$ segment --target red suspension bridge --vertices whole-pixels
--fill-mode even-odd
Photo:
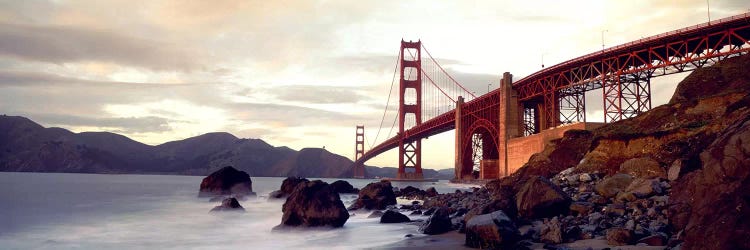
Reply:
[[[502,75],[499,88],[481,96],[476,96],[447,73],[420,41],[402,41],[391,89],[398,74],[398,105],[392,108],[398,113],[385,139],[365,152],[364,143],[364,127],[358,126],[353,172],[355,177],[364,178],[364,162],[393,148],[398,148],[398,179],[423,179],[421,160],[421,139],[455,129],[455,174],[457,179],[491,179],[509,175],[522,165],[530,155],[541,150],[545,142],[560,136],[565,130],[590,128],[585,115],[585,95],[586,91],[601,90],[603,94],[604,122],[608,123],[630,118],[651,109],[651,78],[688,71],[711,65],[726,58],[747,53],[750,49],[750,12],[645,38],[572,59],[542,70],[516,81],[507,72]],[[380,137],[390,105],[386,106],[374,143]],[[475,166],[479,166],[479,175],[472,174]],[[399,131],[391,135],[397,121]]]

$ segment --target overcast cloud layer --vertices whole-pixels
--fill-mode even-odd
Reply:
[[[611,46],[707,21],[706,2],[702,0],[672,1],[427,1],[9,1],[0,0],[0,113],[26,116],[46,126],[57,126],[76,131],[108,131],[120,133],[145,143],[156,144],[217,131],[226,131],[241,137],[261,138],[275,145],[296,148],[321,147],[349,157],[353,155],[354,125],[365,124],[368,140],[374,140],[389,90],[400,40],[422,40],[452,76],[472,91],[482,95],[488,87],[495,88],[502,72],[512,72],[517,80],[540,69],[542,63],[549,65],[601,49],[601,45]],[[445,168],[453,166],[452,134],[448,133],[428,139],[423,160],[427,168]],[[716,19],[750,11],[750,2],[743,0],[711,1],[711,18]],[[654,104],[668,100],[678,76],[653,81]],[[397,164],[395,152],[368,162],[375,165],[392,166]],[[601,104],[594,101],[588,106],[589,120],[601,120]],[[377,141],[385,139],[395,114],[389,111]],[[600,100],[596,92],[587,101]]]

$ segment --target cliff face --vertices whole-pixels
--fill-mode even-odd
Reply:
[[[254,176],[350,177],[351,161],[346,158],[321,149],[305,149],[297,151],[284,147],[274,147],[259,139],[240,139],[228,133],[211,133],[183,140],[170,142],[155,146],[146,145],[121,135],[104,132],[93,132],[75,133],[59,128],[46,128],[24,117],[10,116],[0,116],[0,171],[43,172],[110,173],[149,173],[206,175],[224,166],[231,165]]]
[[[573,167],[575,172],[612,174],[635,170],[652,171],[663,179],[668,179],[673,187],[670,195],[668,217],[675,232],[683,231],[684,249],[745,249],[750,248],[746,240],[750,235],[750,187],[750,153],[750,56],[746,55],[727,59],[711,67],[696,70],[680,83],[669,103],[655,108],[634,118],[606,125],[589,133],[582,131],[572,131],[540,153],[531,157],[530,161],[514,175],[506,179],[506,183],[518,183],[536,174],[549,178],[566,168]]]

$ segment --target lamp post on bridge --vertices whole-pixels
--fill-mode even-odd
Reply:
[[[490,88],[492,84],[493,83],[489,83],[487,86],[487,93],[491,92],[490,91]]]
[[[604,33],[609,31],[605,29],[606,30],[602,30],[601,33],[602,46],[602,50],[603,52],[605,47],[604,38]]]

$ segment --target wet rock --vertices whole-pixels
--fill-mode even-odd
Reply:
[[[309,182],[309,180],[304,178],[294,177],[288,177],[283,180],[281,185],[280,190],[273,191],[273,192],[269,194],[269,199],[282,199],[288,197],[294,190],[296,186],[300,183],[304,183]]]
[[[641,157],[627,160],[620,165],[619,173],[628,174],[636,178],[650,179],[653,178],[665,178],[666,174],[658,162],[649,157]]]
[[[520,238],[519,231],[511,219],[501,211],[496,211],[492,213],[476,216],[467,222],[466,227],[466,236],[465,245],[469,247],[487,249],[497,249],[506,248],[514,245]]]
[[[651,246],[666,246],[667,240],[665,236],[658,234],[654,235],[652,235],[639,239],[636,244],[645,244]]]
[[[355,202],[350,208],[352,210],[363,208],[369,210],[376,209],[380,210],[385,209],[390,205],[396,205],[396,197],[394,193],[390,182],[383,180],[383,181],[371,183],[366,186],[359,192],[359,196]]]
[[[298,184],[287,199],[282,208],[283,214],[280,226],[301,226],[312,227],[323,226],[342,227],[349,217],[349,214],[341,201],[338,193],[336,193],[330,185],[321,181],[317,180]]]
[[[210,212],[227,211],[245,211],[245,210],[240,204],[236,198],[227,198],[223,200],[221,205],[217,206],[210,210]]]
[[[252,182],[249,175],[245,171],[240,171],[230,166],[227,166],[211,174],[203,179],[200,185],[199,193],[199,197],[207,197],[229,195],[254,196],[255,194],[252,189]]]
[[[556,216],[549,220],[545,220],[540,230],[540,238],[541,242],[549,244],[558,244],[563,242],[561,224]]]
[[[606,198],[611,198],[616,196],[620,192],[627,188],[633,180],[632,176],[625,174],[616,174],[610,177],[605,178],[595,186],[595,191],[600,195]]]
[[[379,210],[375,210],[377,211],[373,211],[370,215],[369,214],[367,218],[379,218],[385,214],[381,211]]]
[[[549,217],[560,214],[566,213],[569,207],[571,200],[566,193],[545,178],[539,176],[535,176],[526,181],[519,190],[516,196],[516,203],[519,216],[527,218],[538,218]]]
[[[607,243],[610,245],[618,246],[627,245],[631,243],[633,235],[631,231],[626,229],[620,228],[612,228],[607,230],[606,235]]]
[[[423,215],[428,216],[432,215],[435,211],[438,208],[436,207],[432,207],[428,209],[423,212]]]
[[[384,212],[384,213],[380,218],[380,223],[400,223],[409,222],[411,221],[407,216],[395,211],[389,210],[388,210]]]
[[[436,208],[432,214],[425,222],[420,228],[419,231],[425,234],[432,235],[441,234],[453,230],[453,225],[449,216],[450,212],[448,208],[444,207],[439,207],[441,208]]]
[[[412,215],[422,215],[422,211],[420,210],[416,210],[414,211],[413,211],[409,214]]]
[[[415,187],[411,186],[408,186],[400,190],[399,194],[396,196],[412,199],[418,199],[423,200],[426,196],[426,192]]]
[[[338,180],[330,184],[335,192],[336,192],[340,194],[345,193],[358,193],[359,191],[360,190],[355,189],[351,184],[346,181],[342,180]]]
[[[572,202],[569,209],[576,214],[581,215],[587,215],[591,212],[594,207],[594,204],[589,202]]]

